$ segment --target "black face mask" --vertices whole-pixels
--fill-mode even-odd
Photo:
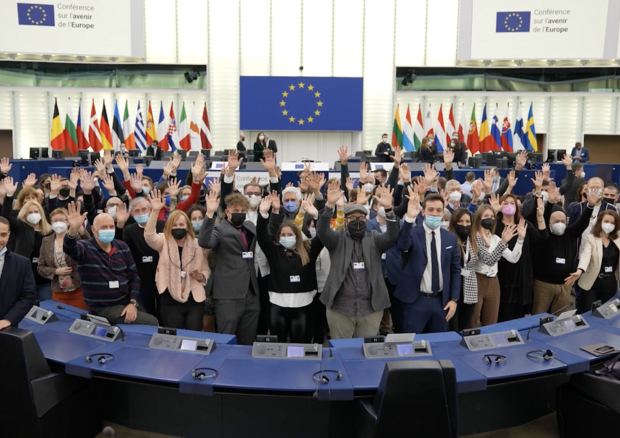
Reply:
[[[495,219],[491,218],[486,218],[488,219],[482,219],[481,222],[481,226],[486,229],[489,230],[492,228],[495,222]]]
[[[469,237],[471,229],[471,226],[466,226],[457,224],[455,227],[456,232],[461,239],[461,240],[465,240]]]
[[[70,189],[68,187],[64,187],[59,190],[59,192],[60,196],[64,197],[68,197],[70,193]]]
[[[602,198],[603,200],[609,204],[614,205],[615,205],[616,200],[613,198]]]
[[[243,223],[245,221],[246,215],[245,213],[232,213],[231,215],[230,222],[236,227],[240,227]]]
[[[357,219],[348,223],[347,227],[351,237],[355,238],[359,238],[364,236],[366,231],[366,222],[362,220],[358,219]]]
[[[181,240],[182,239],[186,236],[187,232],[187,229],[173,229],[171,232],[172,236],[177,240]]]

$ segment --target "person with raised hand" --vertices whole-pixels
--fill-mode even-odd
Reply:
[[[160,315],[163,325],[168,327],[198,331],[202,330],[206,284],[211,272],[203,252],[199,246],[190,219],[184,211],[176,210],[170,214],[164,227],[163,233],[156,233],[156,228],[158,213],[163,207],[164,203],[160,192],[156,191],[150,194],[150,201],[153,212],[149,217],[144,232],[145,241],[150,247],[159,253],[159,258],[155,280],[161,299]]]
[[[172,210],[170,207],[173,202],[173,196],[172,192],[175,191],[174,198],[176,202],[175,210],[180,210],[186,212],[193,205],[198,203],[203,182],[206,176],[206,172],[204,168],[204,156],[201,154],[196,157],[196,161],[191,166],[191,172],[192,176],[191,191],[189,197],[184,201],[177,200],[178,188],[181,180],[159,182],[157,190],[161,192],[166,202],[164,206],[158,213],[158,220],[165,221]],[[176,162],[176,155],[173,162]]]

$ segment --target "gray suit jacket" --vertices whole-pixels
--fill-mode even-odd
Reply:
[[[242,259],[242,252],[246,252],[239,232],[226,218],[215,225],[215,217],[210,219],[206,216],[199,234],[198,240],[201,247],[214,250],[215,256],[215,267],[212,272],[213,284],[213,299],[240,299],[245,297],[251,281],[255,295],[259,289],[255,270],[254,259]],[[247,231],[246,236],[249,246],[248,250],[255,254],[256,240],[256,230],[253,223],[246,220],[242,226]]]
[[[331,262],[330,271],[323,290],[319,298],[328,308],[332,307],[334,299],[344,280],[347,272],[350,267],[353,248],[353,241],[347,230],[332,230],[330,225],[333,209],[326,207],[319,216],[317,227],[317,236],[323,243],[329,252]],[[398,238],[399,232],[399,224],[392,211],[387,216],[387,233],[380,234],[375,231],[367,232],[362,241],[362,247],[364,263],[369,275],[372,291],[371,303],[374,310],[379,311],[391,306],[381,267],[381,256],[394,245]]]

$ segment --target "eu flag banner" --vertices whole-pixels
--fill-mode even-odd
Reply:
[[[515,33],[524,32],[530,32],[530,24],[531,12],[522,11],[518,12],[510,11],[512,12],[497,12],[496,25],[496,32],[511,32]]]
[[[55,26],[54,6],[50,4],[37,4],[17,3],[18,13],[18,19],[19,25],[48,26]]]
[[[355,131],[362,131],[363,93],[363,78],[306,77],[275,77],[241,76],[240,81],[240,127],[244,130]]]

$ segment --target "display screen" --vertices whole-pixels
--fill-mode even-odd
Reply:
[[[573,330],[577,327],[572,319],[570,319],[565,321],[564,322],[565,327],[569,330]]]
[[[186,351],[195,351],[197,347],[197,341],[184,339],[182,341],[180,349]]]
[[[493,337],[493,341],[496,346],[507,344],[507,339],[505,335],[503,334],[498,334],[500,335],[494,335]]]
[[[294,346],[290,346],[288,347],[287,348],[287,357],[304,357],[305,355],[304,347]]]
[[[399,356],[412,355],[413,355],[413,345],[411,344],[397,344],[397,353]]]
[[[107,333],[107,329],[104,327],[100,326],[96,326],[94,331],[93,334],[95,336],[101,337],[105,337]]]

